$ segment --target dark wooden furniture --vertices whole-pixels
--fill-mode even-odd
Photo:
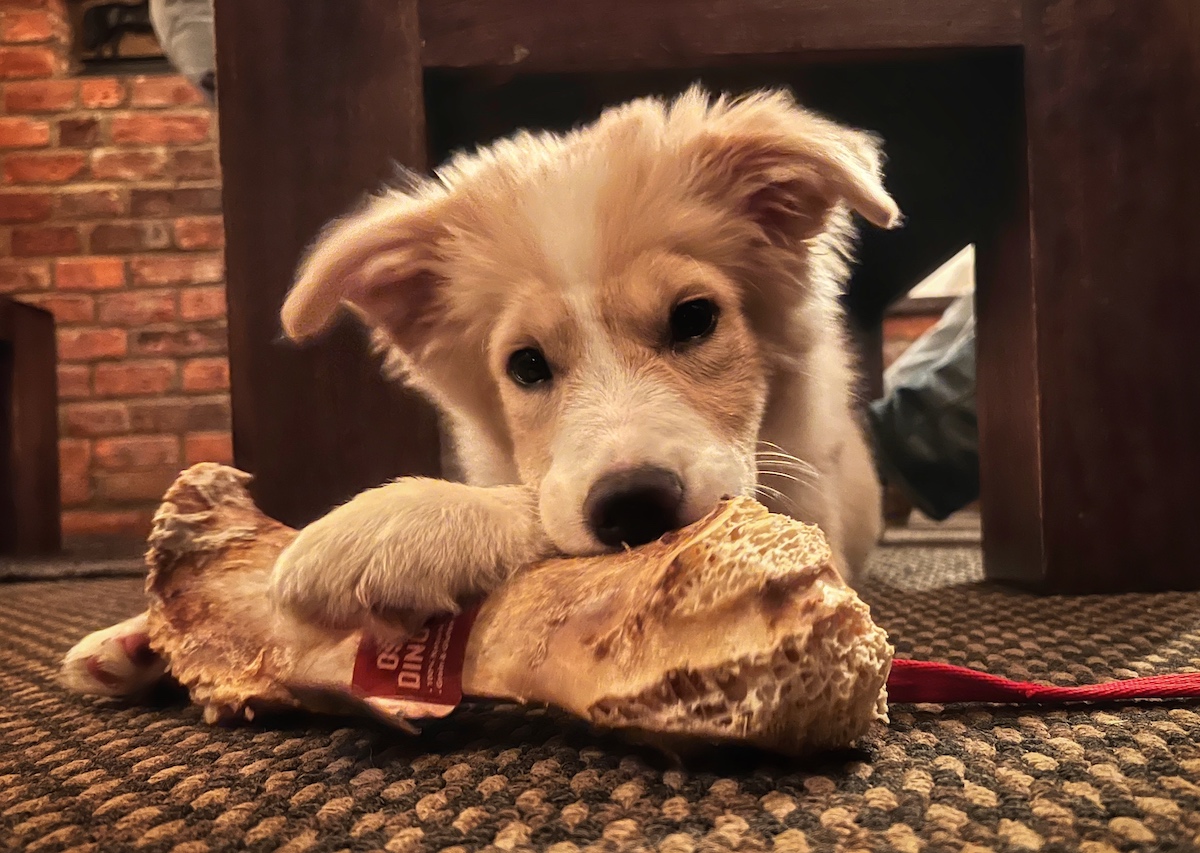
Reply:
[[[350,5],[217,0],[217,34],[227,218],[235,451],[239,464],[257,473],[259,500],[287,522],[303,523],[355,491],[395,474],[436,472],[440,455],[435,419],[425,405],[378,382],[361,340],[352,330],[304,350],[278,343],[276,314],[298,254],[320,225],[385,176],[388,156],[417,168],[455,148],[528,124],[569,125],[621,96],[676,88],[699,76],[718,86],[791,83],[805,100],[847,121],[879,129],[890,143],[889,182],[910,218],[903,232],[867,235],[848,303],[868,339],[887,304],[969,240],[978,243],[979,385],[983,456],[985,558],[989,575],[1049,590],[1098,591],[1200,587],[1200,538],[1190,532],[1189,498],[1197,482],[1200,410],[1190,394],[1198,351],[1192,331],[1200,292],[1200,174],[1191,162],[1200,138],[1200,14],[1191,0],[714,0],[531,3],[527,0],[365,0]]]
[[[0,296],[0,555],[25,556],[52,554],[61,548],[55,323],[49,312]]]
[[[415,11],[400,4],[368,3],[243,4],[217,3],[217,29],[228,288],[233,433],[237,465],[255,474],[255,496],[266,511],[286,522],[304,524],[366,487],[403,473],[438,474],[440,454],[436,418],[423,402],[383,381],[362,333],[349,322],[319,345],[299,349],[280,340],[278,311],[302,250],[325,222],[349,208],[391,174],[394,161],[421,169],[425,162],[425,130]]]
[[[1200,469],[1200,402],[1195,398],[1200,308],[1200,180],[1200,9],[1192,0],[1170,0],[1133,4],[1112,0],[1025,0],[1024,12],[1025,102],[1023,127],[1014,127],[1005,161],[1005,194],[979,248],[978,332],[985,554],[989,576],[1065,591],[1108,591],[1200,588],[1200,541],[1191,522]]]

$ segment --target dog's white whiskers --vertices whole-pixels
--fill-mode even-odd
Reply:
[[[785,472],[760,469],[759,474],[763,475],[774,476],[789,480],[804,485],[815,485],[815,480],[798,477],[793,474]]]
[[[802,474],[813,481],[821,479],[821,472],[812,464],[786,453],[770,451],[758,451],[754,457],[759,470],[769,470],[773,468],[779,469],[796,474]]]
[[[757,461],[768,462],[786,465],[799,468],[812,469],[815,467],[802,460],[781,454],[766,452],[756,454]]]
[[[776,456],[798,461],[804,461],[780,446],[772,444],[768,442],[760,442],[767,445],[767,449],[763,450],[756,450],[756,455],[767,455]]]
[[[798,459],[778,454],[756,454],[756,461],[760,462],[805,470],[815,470],[815,467],[808,463]]]
[[[786,476],[799,482],[814,483],[819,482],[822,478],[819,472],[814,469],[799,468],[784,466],[773,466],[769,464],[760,464],[757,469],[760,473]]]
[[[772,487],[759,484],[753,490],[756,497],[768,497],[777,500],[782,504],[786,505],[789,510],[796,511],[796,506],[795,501],[787,495],[779,490]]]

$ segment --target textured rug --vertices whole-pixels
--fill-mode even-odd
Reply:
[[[141,581],[135,578],[97,578],[0,584],[0,849],[7,851],[260,851],[425,850],[894,851],[1200,850],[1200,706],[1163,704],[1065,709],[894,706],[892,725],[878,728],[856,751],[802,764],[728,752],[682,769],[611,738],[601,738],[556,713],[510,707],[467,707],[412,739],[367,723],[294,718],[229,729],[205,726],[196,711],[174,699],[134,708],[68,696],[54,681],[58,658],[78,636],[139,610]],[[977,548],[882,547],[866,596],[902,654],[981,667],[1009,676],[1069,684],[1200,667],[1200,595],[1040,598],[983,585]]]
[[[80,556],[45,558],[0,558],[0,582],[18,580],[44,580],[64,578],[118,577],[144,574],[146,570],[142,557],[96,559]]]

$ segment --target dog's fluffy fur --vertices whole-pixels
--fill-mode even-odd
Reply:
[[[585,521],[584,503],[590,487],[605,474],[646,464],[676,472],[684,486],[683,523],[698,518],[725,494],[758,492],[770,505],[823,527],[848,575],[857,571],[878,534],[879,490],[867,445],[852,411],[852,373],[837,296],[847,276],[852,210],[879,227],[896,226],[900,212],[881,184],[877,141],[804,110],[783,93],[760,93],[733,101],[693,90],[670,102],[647,98],[607,111],[593,124],[565,135],[522,133],[474,153],[456,156],[430,180],[382,195],[325,231],[307,259],[281,313],[285,332],[295,340],[318,334],[344,304],[373,326],[388,355],[389,369],[431,398],[446,415],[469,485],[408,478],[363,494],[305,529],[277,566],[275,592],[284,604],[337,624],[450,608],[462,595],[484,591],[516,567],[554,549],[574,555],[602,550]],[[677,350],[663,343],[671,308],[691,297],[711,299],[721,310],[714,334],[697,345]],[[509,354],[528,345],[542,349],[555,374],[552,381],[531,390],[505,376]]]

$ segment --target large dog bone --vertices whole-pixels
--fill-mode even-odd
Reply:
[[[604,728],[633,731],[665,740],[745,743],[790,755],[850,745],[876,720],[886,720],[886,681],[893,653],[884,632],[872,622],[867,606],[847,587],[831,563],[831,553],[819,530],[771,513],[750,498],[729,499],[701,521],[646,546],[610,556],[548,560],[521,571],[482,603],[467,642],[461,682],[465,696],[552,704]],[[296,532],[262,515],[245,489],[250,476],[227,467],[205,463],[186,470],[169,490],[155,518],[148,556],[149,629],[151,644],[211,720],[282,706],[334,711],[340,698],[363,707],[350,682],[362,635],[303,623],[274,609],[266,591],[272,564]]]

